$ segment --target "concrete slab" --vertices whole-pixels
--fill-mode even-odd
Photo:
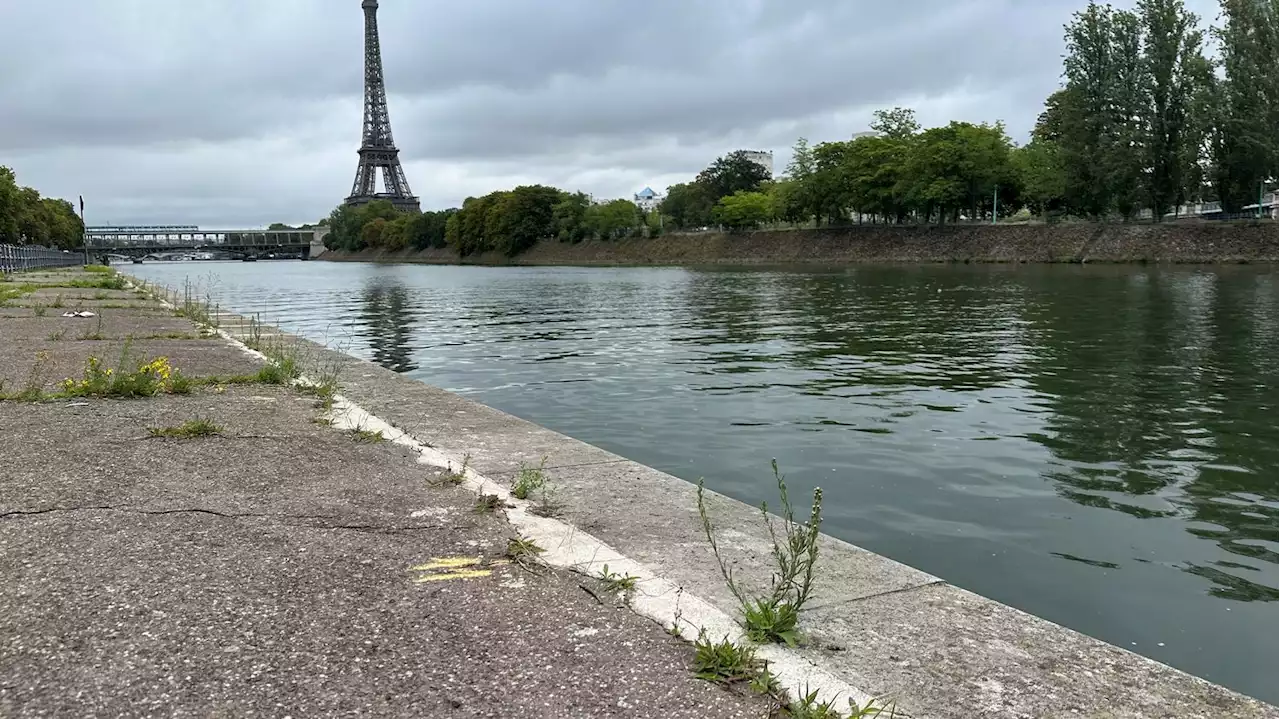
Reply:
[[[96,313],[102,318],[65,318],[60,316],[63,312],[74,308],[69,306],[61,310],[49,309],[44,317],[38,317],[29,311],[22,317],[6,317],[0,313],[0,319],[11,320],[0,324],[0,339],[13,341],[24,340],[42,340],[59,335],[65,340],[76,340],[88,335],[101,335],[114,339],[169,338],[174,334],[196,339],[200,337],[196,326],[187,319],[173,316],[171,312],[140,314],[132,310],[103,310]]]
[[[554,573],[536,574],[485,559],[488,576],[417,582],[442,573],[411,570],[442,556],[484,557],[484,550],[446,531],[389,534],[375,531],[290,526],[273,520],[220,517],[195,513],[148,515],[125,510],[75,512],[1,520],[0,553],[6,560],[0,595],[0,712],[8,716],[190,715],[207,716],[653,717],[758,717],[764,712],[759,703],[732,695],[689,676],[687,647],[625,611],[597,604],[568,577]]]
[[[69,341],[50,341],[46,339],[20,342],[0,342],[0,383],[10,391],[20,390],[33,383],[51,391],[67,378],[82,378],[88,358],[99,357],[105,366],[113,368],[119,365],[126,344],[122,341],[81,342]],[[190,376],[253,374],[262,366],[262,362],[233,347],[205,340],[140,340],[129,343],[130,356],[134,359],[129,363],[129,369],[135,368],[138,360],[146,361],[158,357],[168,357],[171,366]],[[51,321],[55,318],[48,318],[51,327],[62,327]]]
[[[139,296],[136,291],[53,286],[45,286],[25,296],[48,304],[60,298],[67,303],[78,300],[95,300],[132,302],[139,301],[151,301],[148,297]]]
[[[913,716],[943,719],[1051,717],[1094,717],[1112,719],[1223,719],[1276,717],[1276,709],[1154,661],[1107,644],[950,585],[936,585],[860,600],[813,611],[807,617],[815,642],[804,652],[814,661],[856,678],[865,690],[897,697],[899,706]]]

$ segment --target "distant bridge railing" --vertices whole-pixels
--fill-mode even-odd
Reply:
[[[135,227],[121,228],[91,227],[86,229],[85,240],[88,247],[96,249],[125,248],[209,248],[232,247],[275,247],[309,245],[315,236],[315,229],[291,230],[200,230],[188,227],[161,227]]]
[[[85,264],[85,253],[78,251],[65,251],[41,246],[0,244],[0,272],[13,272],[48,267],[80,266]]]

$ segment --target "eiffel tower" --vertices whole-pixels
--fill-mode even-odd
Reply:
[[[362,142],[359,151],[359,161],[351,194],[345,200],[346,205],[362,205],[375,200],[389,200],[398,211],[420,211],[419,198],[413,196],[398,157],[398,150],[394,143],[389,118],[376,15],[379,0],[363,0],[362,4],[365,20],[364,84],[364,110]],[[378,169],[382,170],[385,192],[377,192]]]

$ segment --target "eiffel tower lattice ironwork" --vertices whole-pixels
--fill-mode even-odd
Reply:
[[[351,194],[344,202],[349,205],[362,205],[375,200],[388,200],[398,209],[404,211],[419,211],[419,199],[413,195],[399,160],[390,125],[377,22],[378,0],[363,0],[362,5],[365,20],[364,87],[364,109],[362,143],[358,152],[359,160]],[[385,192],[377,192],[378,169],[382,171]]]

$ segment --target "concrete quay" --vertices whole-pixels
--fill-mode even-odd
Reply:
[[[213,333],[148,299],[124,308],[124,296],[78,302],[105,304],[100,340],[52,341],[61,324],[97,321],[33,314],[50,287],[0,306],[0,373],[9,392],[38,380],[50,391],[62,377],[79,377],[89,356],[115,357],[127,335],[139,354],[164,357],[187,374],[229,376],[257,372],[265,361],[236,342],[287,348],[305,359],[304,376],[337,376],[340,392],[319,425],[314,395],[295,387],[212,383],[191,393],[140,400],[86,399],[0,402],[0,428],[7,446],[0,497],[0,715],[181,714],[443,716],[769,716],[769,702],[691,678],[692,648],[663,629],[739,638],[736,602],[727,590],[699,523],[692,484],[377,366],[224,312],[212,317]],[[956,717],[1276,717],[1277,708],[980,596],[834,538],[823,536],[818,586],[800,624],[807,641],[794,650],[774,645],[757,650],[788,688],[816,688],[826,697],[892,697],[900,717]],[[770,544],[757,509],[712,493],[709,503],[722,547],[749,586],[768,583]],[[556,511],[509,496],[514,477],[544,461]],[[147,427],[172,426],[199,416],[225,428],[216,436],[180,440],[148,437]],[[504,561],[503,549],[517,535],[546,549],[534,571]],[[605,566],[638,579],[635,590],[614,603],[594,579]],[[474,514],[476,495],[496,495],[505,506],[499,517]],[[361,444],[356,433],[379,432],[386,442]]]
[[[513,529],[501,516],[476,514],[472,492],[440,480],[441,470],[418,463],[415,453],[390,442],[364,443],[340,428],[317,423],[316,398],[289,387],[258,383],[212,385],[143,399],[75,398],[0,403],[0,717],[77,716],[688,717],[764,717],[769,702],[693,678],[691,646],[611,599],[596,580],[533,564],[527,570],[504,557]],[[92,280],[88,273],[44,273],[17,278],[43,287],[0,305],[0,376],[6,393],[58,390],[60,379],[81,377],[90,356],[113,368],[127,339],[138,358],[167,357],[171,367],[193,377],[253,375],[264,361],[135,292],[56,287],[68,280]],[[149,428],[175,428],[198,417],[220,427],[217,435],[186,438],[152,437]],[[63,318],[63,311],[90,310],[102,318]]]

